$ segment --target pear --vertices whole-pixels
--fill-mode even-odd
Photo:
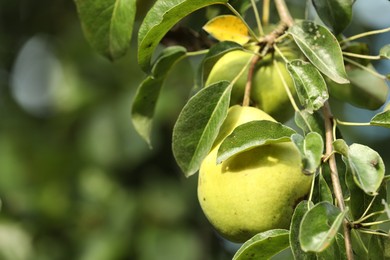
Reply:
[[[198,200],[203,211],[208,220],[222,236],[234,242],[244,242],[256,234],[267,230],[279,228],[288,229],[295,206],[309,193],[313,176],[308,176],[302,173],[300,153],[292,142],[265,145],[238,154],[219,164],[216,163],[217,151],[225,137],[231,133],[237,126],[253,120],[265,120],[276,121],[263,111],[253,107],[244,107],[237,105],[230,108],[212,149],[203,161],[199,170],[198,191]]]
[[[273,62],[274,58],[291,92],[295,94],[295,89],[294,84],[287,70],[284,62],[280,56],[270,53],[260,60],[256,65],[252,83],[252,89],[250,97],[253,105],[261,109],[275,118],[279,121],[287,121],[293,114],[293,110],[289,102],[290,102],[281,78]],[[223,55],[214,65],[209,74],[205,84],[207,86],[222,80],[232,81],[240,72],[245,65],[253,58],[255,54],[246,51],[236,50]],[[245,72],[237,80],[233,87],[231,97],[231,105],[241,104],[243,100],[245,90],[245,86],[248,78],[248,67]],[[298,57],[295,53],[289,49],[283,51],[285,57],[292,58]]]

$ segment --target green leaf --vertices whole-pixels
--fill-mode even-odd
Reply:
[[[155,109],[160,92],[163,82],[162,78],[158,79],[154,79],[152,76],[148,76],[140,85],[138,88],[134,98],[131,112],[131,116],[132,122],[136,130],[139,134],[148,144],[151,148],[151,142],[150,137]]]
[[[176,160],[186,177],[190,176],[198,170],[202,161],[210,150],[214,141],[218,134],[219,129],[225,119],[229,105],[232,86],[226,81],[221,81],[203,89],[193,96],[184,107],[179,116],[173,130],[172,149]]]
[[[226,41],[222,42],[219,42],[213,45],[205,56],[200,65],[197,71],[197,74],[195,80],[195,87],[194,92],[198,90],[199,89],[203,88],[205,80],[208,76],[212,68],[219,59],[220,58],[225,54],[231,51],[243,49],[242,46],[234,42]]]
[[[317,260],[317,256],[313,253],[309,253],[305,252],[302,250],[299,238],[300,228],[300,224],[302,220],[303,217],[309,209],[309,208],[313,207],[313,203],[311,202],[305,201],[301,201],[296,207],[293,214],[290,226],[290,234],[289,239],[290,245],[294,258],[294,259],[305,260]]]
[[[264,260],[268,259],[275,255],[289,246],[289,231],[282,229],[275,229],[273,230],[269,230],[265,232],[260,233],[256,235],[244,243],[236,253],[233,258],[233,260],[247,260],[249,259]]]
[[[264,120],[256,120],[238,126],[234,130],[230,135],[225,138],[220,147],[218,151],[217,160],[217,164],[221,163],[234,155],[251,149],[259,146],[274,143],[286,142],[290,141],[290,136],[296,132],[292,129],[280,123]]]
[[[324,147],[322,138],[317,132],[311,132],[304,137],[298,134],[292,134],[291,139],[296,146],[300,152],[302,160],[303,170],[304,174],[314,174],[319,166],[320,165]]]
[[[318,184],[319,190],[318,188],[319,196],[321,201],[326,201],[330,203],[333,203],[333,197],[332,192],[329,187],[328,184],[324,178],[322,173],[321,172],[318,176]]]
[[[376,115],[371,119],[370,124],[373,125],[380,126],[388,128],[390,128],[390,110],[389,110],[382,112]]]
[[[381,58],[386,59],[390,59],[390,44],[388,44],[386,45],[380,49],[380,53],[379,54]]]
[[[348,163],[351,169],[355,182],[363,191],[369,195],[376,195],[384,177],[385,170],[385,166],[382,159],[378,153],[369,147],[359,144],[352,144],[349,148],[348,159]]]
[[[383,205],[381,201],[387,198],[387,189],[386,184],[382,184],[378,190],[378,194],[374,197],[368,195],[356,184],[352,175],[349,171],[345,177],[346,183],[350,192],[349,199],[345,201],[350,210],[352,220],[356,221],[360,219],[362,215],[366,212],[366,215],[375,212],[383,210]],[[364,221],[367,222],[372,222],[376,220],[380,215],[375,215]],[[368,210],[367,208],[370,206]]]
[[[152,74],[154,78],[158,78],[165,77],[169,71],[172,66],[180,59],[185,56],[186,52],[186,48],[179,46],[172,46],[165,49],[164,49],[157,59],[153,66],[152,70]]]
[[[157,59],[152,70],[152,75],[147,77],[139,86],[135,95],[132,107],[132,122],[136,130],[140,135],[148,144],[151,147],[150,135],[152,130],[153,118],[160,92],[165,79],[170,69],[178,60],[184,56],[186,52],[185,48],[174,46],[165,49]]]
[[[349,148],[346,142],[342,139],[338,139],[334,141],[333,144],[334,151],[341,154],[346,157],[348,156]]]
[[[178,22],[186,16],[195,11],[204,7],[215,4],[226,4],[228,0],[158,0],[148,12],[140,27],[138,37],[138,62],[142,69],[146,72],[150,71],[151,67],[150,62],[155,49],[165,34]]]
[[[329,97],[325,81],[319,71],[310,63],[306,62],[302,60],[294,60],[286,64],[289,72],[293,79],[296,90],[301,104],[310,112],[316,111],[323,106],[325,102]]]
[[[308,211],[304,216],[301,223],[300,230],[299,238],[303,251],[321,252],[330,246],[334,239],[342,223],[346,213],[346,211],[342,212],[338,208],[327,202],[320,202]]]
[[[324,120],[319,112],[315,112],[312,114],[305,110],[294,113],[296,114],[295,115],[295,122],[304,132],[306,134],[313,131],[316,132],[322,136],[322,138],[325,138],[324,127]]]
[[[375,236],[375,235],[371,237],[368,248],[369,255],[369,259],[371,260],[382,259],[390,259],[390,239],[389,237],[379,236]]]
[[[119,58],[125,54],[130,44],[136,11],[136,0],[75,0],[75,1],[81,22],[84,34],[90,45],[97,51],[111,60],[114,60]]]
[[[326,75],[334,81],[341,84],[349,82],[345,70],[341,49],[336,38],[334,36],[328,29],[311,21],[298,21],[287,31],[292,35],[296,43],[305,55],[317,69]]]
[[[324,23],[328,26],[333,29],[333,31],[336,35],[340,33],[348,26],[351,21],[352,17],[352,6],[355,0],[312,0],[314,6],[319,16]]]
[[[330,95],[342,101],[348,102],[350,104],[361,108],[375,110],[381,107],[386,101],[389,90],[386,80],[379,78],[366,70],[352,65],[348,65],[347,75],[350,80],[350,84],[338,84],[332,81],[328,80],[327,82],[329,89]],[[370,70],[375,71],[375,69],[372,64],[369,64],[365,67]]]

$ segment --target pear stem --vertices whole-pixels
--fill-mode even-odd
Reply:
[[[253,76],[256,63],[258,62],[261,57],[258,55],[254,55],[254,56],[251,60],[248,73],[248,78],[246,82],[244,95],[243,102],[242,106],[249,106],[250,104],[250,97],[253,79]]]
[[[326,149],[326,154],[329,159],[328,161],[331,172],[330,173],[331,178],[334,192],[337,202],[338,206],[342,212],[345,210],[344,200],[341,186],[337,168],[336,160],[335,156],[333,152],[333,140],[334,142],[333,127],[334,122],[333,117],[328,101],[324,105],[323,110],[325,125]],[[351,237],[351,230],[349,222],[344,218],[343,224],[344,236],[346,249],[347,259],[352,260],[354,259],[352,248]]]

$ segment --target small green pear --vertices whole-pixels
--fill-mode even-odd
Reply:
[[[220,164],[216,164],[217,151],[223,139],[233,131],[237,126],[253,120],[266,120],[275,121],[271,116],[259,109],[252,107],[244,107],[237,105],[229,109],[227,117],[222,126],[213,148],[202,163],[199,171],[198,192],[198,197],[202,210],[210,222],[221,235],[234,242],[244,242],[257,233],[272,229],[281,228],[288,229],[295,206],[309,193],[313,176],[302,174],[301,159],[299,152],[292,142],[265,145],[238,154]]]

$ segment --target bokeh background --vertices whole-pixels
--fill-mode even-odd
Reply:
[[[176,118],[189,95],[193,82],[193,71],[199,60],[183,60],[170,72],[159,103],[153,135],[153,150],[149,148],[135,132],[130,119],[130,109],[135,90],[145,76],[137,65],[136,54],[136,32],[127,55],[118,61],[112,63],[95,53],[84,39],[74,3],[69,0],[0,0],[0,198],[1,202],[0,221],[0,259],[11,260],[38,259],[71,259],[94,260],[136,259],[145,260],[185,260],[230,259],[236,247],[220,239],[214,232],[200,210],[196,195],[196,175],[186,180],[177,166],[171,153],[171,132]],[[390,26],[390,2],[383,0],[356,0],[354,20],[347,33],[351,34]],[[368,127],[343,129],[349,143],[358,142],[372,147],[381,154],[388,168],[390,167],[390,130]],[[343,120],[368,122],[377,111],[366,111],[334,101],[334,113]],[[198,11],[183,22],[198,31],[214,9]],[[389,33],[365,39],[372,45],[372,53],[376,54],[381,46],[390,42]],[[138,1],[137,28],[152,1]],[[385,60],[374,64],[381,73],[390,73],[390,65]],[[304,1],[289,1],[298,5],[292,11],[302,18]]]

